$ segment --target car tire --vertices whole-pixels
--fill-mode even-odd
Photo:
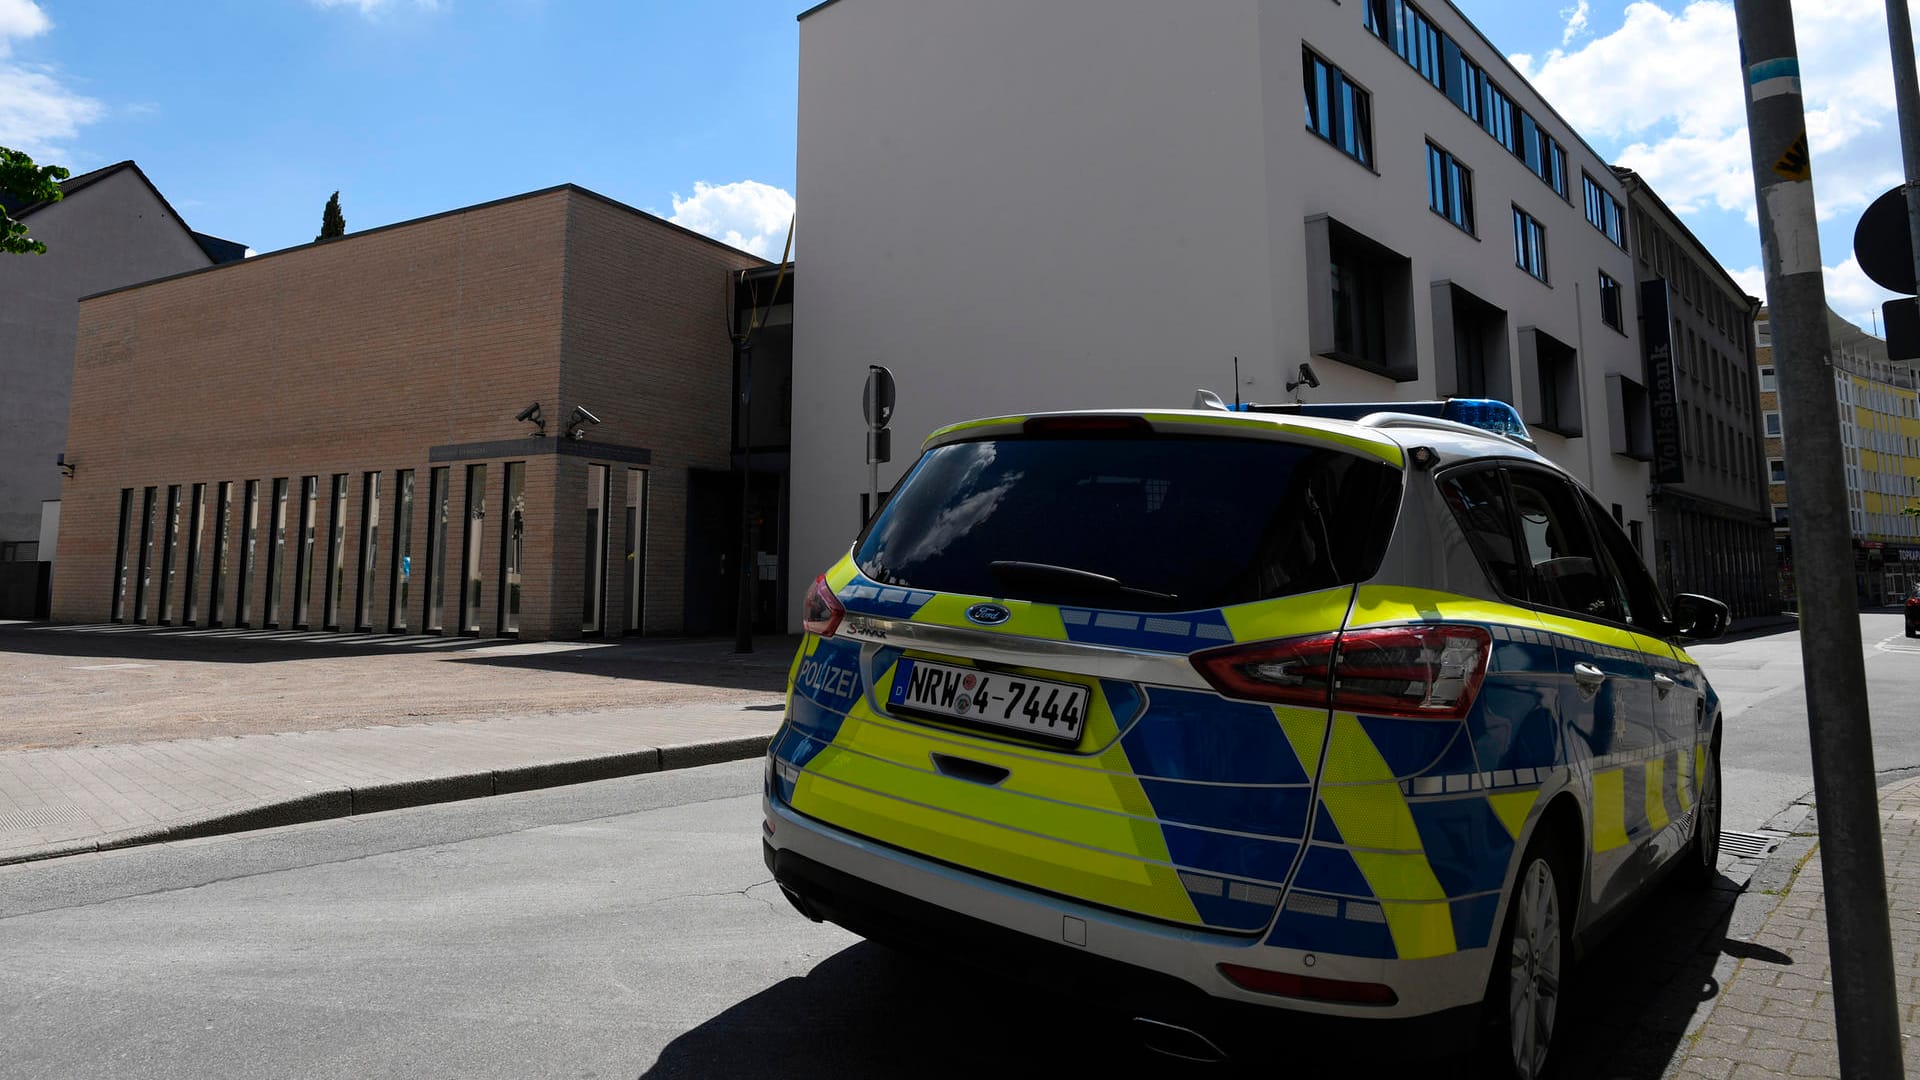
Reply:
[[[1537,835],[1525,850],[1501,927],[1485,1002],[1485,1019],[1480,1050],[1480,1077],[1537,1080],[1554,1075],[1557,1060],[1556,1045],[1572,961],[1571,932],[1577,889],[1573,858],[1547,834]]]
[[[1718,883],[1720,876],[1717,864],[1720,848],[1722,797],[1720,740],[1717,732],[1709,749],[1705,778],[1700,784],[1695,809],[1695,834],[1682,856],[1683,864],[1679,869],[1679,877],[1684,884],[1697,889],[1707,889]]]

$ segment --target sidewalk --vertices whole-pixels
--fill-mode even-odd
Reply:
[[[1727,940],[1723,954],[1738,958],[1723,975],[1709,1012],[1667,1076],[1727,1080],[1759,1078],[1839,1077],[1823,885],[1819,855],[1804,842],[1774,855],[1788,881],[1745,941]],[[1920,776],[1895,782],[1880,790],[1884,852],[1906,1075],[1920,1079],[1920,962]],[[1767,899],[1766,885],[1757,877],[1749,887],[1749,898]],[[1795,873],[1791,862],[1803,852],[1808,854]]]
[[[730,642],[643,642],[569,663],[624,664],[635,707],[593,707],[545,714],[391,723],[202,737],[143,740],[125,724],[120,739],[103,745],[48,746],[0,751],[0,864],[176,839],[253,829],[760,756],[782,717],[781,695],[765,690],[735,689],[663,704],[646,700],[634,671],[671,670],[684,681],[689,663],[720,676],[724,665],[767,669],[776,681],[791,661],[791,640],[765,639],[751,657],[733,657]],[[289,657],[282,666],[302,664],[297,648],[254,633],[243,644],[259,656]],[[487,651],[496,665],[526,661],[528,648],[510,644]],[[35,627],[34,633],[99,640],[91,628]],[[231,645],[175,645],[197,661]],[[161,668],[166,662],[92,665],[87,668]],[[304,678],[340,678],[342,673],[328,667]],[[309,647],[321,635],[300,635]],[[342,645],[354,635],[332,635]],[[445,678],[467,677],[465,668]]]

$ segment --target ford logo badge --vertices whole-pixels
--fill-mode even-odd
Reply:
[[[980,603],[969,607],[965,613],[966,617],[974,623],[987,626],[995,626],[1005,622],[1010,616],[1010,610],[1001,605],[992,603]]]

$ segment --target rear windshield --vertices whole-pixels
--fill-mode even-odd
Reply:
[[[1231,605],[1354,583],[1372,576],[1384,550],[1401,494],[1399,469],[1342,451],[1279,442],[1205,437],[1133,437],[1119,438],[1023,438],[949,444],[926,453],[861,540],[855,557],[865,575],[883,584],[956,593],[1133,610],[1180,611]]]

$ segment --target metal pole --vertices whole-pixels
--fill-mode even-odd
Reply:
[[[1907,0],[1886,0],[1895,87],[1895,95],[1901,140],[1910,241],[1913,245],[1916,279],[1920,281],[1920,79],[1916,78],[1915,54]]]
[[[1881,1080],[1904,1075],[1859,615],[1854,601],[1848,507],[1814,198],[1790,0],[1735,0],[1752,157],[1788,470],[1793,479],[1791,529],[1800,598],[1800,623],[1841,1075],[1849,1080]]]
[[[737,590],[735,652],[740,655],[754,652],[752,622],[754,591],[757,575],[751,536],[751,468],[752,464],[751,413],[751,339],[742,342],[739,349],[741,381],[741,421],[743,460],[740,518],[740,564]]]

